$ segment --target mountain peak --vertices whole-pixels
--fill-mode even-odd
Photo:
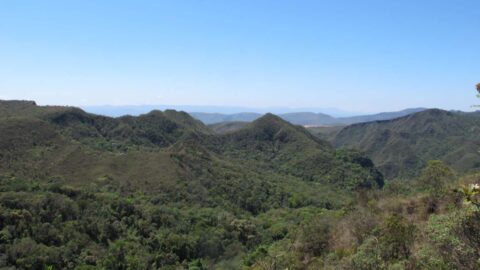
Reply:
[[[444,115],[453,115],[453,113],[448,111],[447,111],[440,109],[435,108],[431,109],[427,109],[410,115],[413,117],[430,116],[436,117]]]
[[[251,126],[258,131],[262,131],[262,133],[270,134],[272,136],[276,133],[277,133],[281,130],[292,130],[292,131],[297,128],[296,127],[290,123],[275,115],[271,113],[267,113],[267,114],[252,122]]]
[[[237,141],[248,141],[253,143],[266,142],[279,144],[289,144],[295,142],[300,148],[305,147],[330,147],[328,143],[314,136],[303,127],[294,125],[276,115],[268,113],[249,124],[244,128],[229,134],[229,136],[235,137]]]
[[[254,121],[253,122],[253,123],[260,122],[264,122],[271,121],[275,122],[289,124],[290,126],[290,123],[289,123],[278,116],[274,114],[270,113],[267,113],[262,116]]]

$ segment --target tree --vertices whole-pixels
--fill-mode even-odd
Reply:
[[[478,83],[477,85],[476,83],[476,87],[477,93],[478,91],[477,97],[480,98],[480,83]]]
[[[407,221],[408,220],[399,214],[395,213],[387,217],[381,229],[381,233],[380,240],[382,247],[382,256],[385,260],[398,259],[407,259],[410,255],[410,250],[415,238],[415,226]]]
[[[480,83],[478,83],[477,85],[476,83],[476,87],[477,93],[478,91],[477,97],[480,98]],[[474,105],[474,107],[480,107],[480,105]]]
[[[440,160],[432,160],[427,163],[425,168],[423,169],[418,181],[421,187],[422,188],[429,191],[433,194],[437,196],[443,194],[448,186],[448,185],[452,183],[455,178],[453,171]]]

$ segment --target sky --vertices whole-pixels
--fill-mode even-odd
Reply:
[[[347,111],[364,112],[391,111],[414,107],[434,107],[446,109],[469,110],[476,102],[474,85],[480,81],[480,0],[363,0],[288,0],[247,0],[237,1],[217,0],[121,1],[28,1],[0,1],[0,99],[29,99],[41,104],[85,106],[90,105],[136,105],[147,104],[311,108],[335,108]]]

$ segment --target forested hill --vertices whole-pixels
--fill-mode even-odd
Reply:
[[[236,269],[255,263],[255,255],[243,264],[242,259],[263,245],[269,245],[288,237],[293,237],[296,226],[309,221],[308,216],[339,211],[353,202],[355,190],[377,189],[384,184],[382,176],[368,158],[355,151],[337,151],[327,142],[314,137],[302,127],[293,125],[269,113],[247,125],[243,129],[223,135],[216,135],[207,127],[184,112],[168,111],[154,111],[137,117],[129,116],[113,118],[89,114],[75,107],[37,106],[34,102],[20,101],[1,101],[0,106],[0,226],[1,235],[0,252],[8,254],[0,260],[3,265],[14,265],[22,269],[42,269],[49,265],[60,269],[83,265],[116,269],[130,257],[137,266],[129,269],[172,268],[198,262],[211,265],[235,265],[222,268]],[[284,213],[277,217],[283,220],[271,224],[271,219],[280,212]]]
[[[40,106],[24,101],[1,101],[0,106],[0,268],[11,269],[250,269],[360,269],[477,269],[478,265],[480,220],[478,207],[478,174],[457,179],[454,172],[439,161],[431,161],[418,172],[421,176],[402,181],[386,181],[368,157],[355,150],[337,149],[327,142],[314,136],[301,126],[295,126],[270,113],[236,130],[218,134],[184,112],[168,111],[153,111],[144,115],[113,118],[89,114],[75,107]],[[411,147],[412,158],[429,158],[419,153],[454,153],[458,149],[475,156],[470,147],[476,147],[478,115],[431,110],[396,120],[354,125],[340,132],[337,143],[352,141],[377,143],[382,147],[397,143],[395,151],[401,152]],[[408,156],[399,155],[408,163]]]
[[[184,112],[169,110],[163,112],[155,111],[136,117],[128,116],[113,118],[89,114],[75,107],[48,107],[36,106],[34,102],[11,101],[0,103],[0,109],[3,113],[0,117],[3,132],[0,138],[5,150],[3,167],[5,171],[20,166],[38,166],[37,174],[43,167],[45,172],[55,170],[60,175],[64,174],[73,182],[77,175],[84,180],[93,173],[98,177],[110,173],[126,176],[137,169],[133,166],[114,165],[121,160],[126,163],[131,157],[133,162],[138,162],[141,158],[132,156],[145,156],[152,155],[157,159],[155,163],[160,166],[164,163],[174,162],[176,156],[180,153],[189,154],[191,159],[202,153],[212,158],[205,161],[204,167],[212,166],[216,158],[224,162],[243,163],[253,160],[250,171],[268,165],[273,173],[292,175],[299,164],[320,167],[342,155],[358,155],[357,153],[345,151],[337,152],[325,141],[315,137],[302,127],[293,125],[271,114],[267,114],[238,131],[223,135],[216,135],[207,127]],[[356,163],[343,157],[337,164],[329,164],[321,174],[316,173],[307,177],[338,184],[345,180],[338,178],[332,179],[333,168]],[[184,169],[168,166],[178,174],[186,173]],[[88,170],[81,172],[82,167],[75,170],[71,168],[82,163]],[[142,169],[148,177],[150,169],[156,171],[155,167]],[[20,170],[16,172],[29,175],[30,170]],[[118,171],[107,169],[118,166]],[[144,167],[151,163],[145,160]],[[164,172],[160,177],[169,177]],[[172,175],[172,179],[176,179],[179,175]],[[176,150],[181,146],[184,152]],[[149,177],[153,179],[157,175],[153,174]]]
[[[439,159],[451,166],[459,172],[466,172],[480,168],[480,119],[476,113],[450,112],[437,109],[432,109],[392,120],[355,124],[344,128],[332,139],[336,147],[344,147],[355,148],[365,152],[375,163],[387,178],[402,177],[410,177],[416,175],[428,160]]]

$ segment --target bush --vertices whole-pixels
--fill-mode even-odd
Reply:
[[[394,260],[399,260],[408,259],[411,253],[410,249],[414,241],[415,237],[415,226],[407,221],[404,217],[398,214],[394,214],[386,218],[382,226],[381,231],[380,241],[382,246],[382,255],[383,259],[387,261]]]
[[[418,182],[421,188],[429,192],[433,195],[438,196],[442,196],[446,192],[448,187],[452,184],[455,179],[455,176],[453,171],[441,161],[437,160],[432,160],[427,163],[425,168],[423,169],[421,174],[418,179]]]
[[[464,241],[467,239],[462,239],[462,226],[468,217],[467,213],[463,209],[446,215],[432,215],[428,221],[425,231],[427,237],[432,246],[435,248],[446,263],[449,269],[474,269],[477,263],[477,259],[475,248],[472,247],[469,242]]]

